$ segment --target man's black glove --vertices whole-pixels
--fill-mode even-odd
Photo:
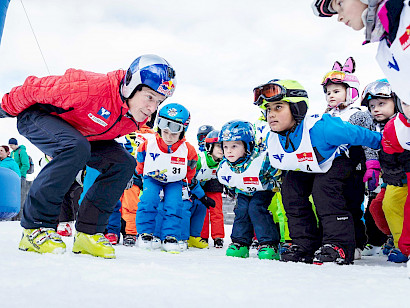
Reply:
[[[15,117],[9,114],[5,111],[2,109],[1,104],[0,102],[0,118],[2,118]]]
[[[199,199],[209,210],[210,207],[214,208],[216,204],[215,205],[215,201],[212,198],[208,197],[206,195]]]

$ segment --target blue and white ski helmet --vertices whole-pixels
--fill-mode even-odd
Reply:
[[[176,103],[172,103],[165,105],[159,110],[158,115],[158,125],[161,120],[161,119],[165,119],[169,121],[183,126],[183,130],[186,132],[190,122],[190,113],[183,105]],[[160,125],[157,126],[160,127]],[[171,131],[173,131],[172,128]]]
[[[219,139],[218,137],[219,142],[230,141],[243,141],[245,144],[247,153],[249,154],[253,151],[255,144],[255,137],[253,125],[250,122],[238,120],[234,120],[228,122],[224,124],[219,134]]]
[[[124,98],[131,98],[139,85],[146,85],[158,93],[168,97],[172,96],[175,89],[176,83],[175,72],[172,66],[164,59],[156,55],[148,54],[139,57],[133,61],[124,77],[121,89],[121,93]]]

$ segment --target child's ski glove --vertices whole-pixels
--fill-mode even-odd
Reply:
[[[209,210],[210,207],[215,208],[215,202],[212,198],[208,197],[206,195],[199,199]]]
[[[366,161],[366,167],[367,169],[364,176],[363,181],[368,183],[368,190],[371,191],[375,190],[377,188],[379,184],[379,180],[381,169],[380,164],[378,160],[370,160]]]

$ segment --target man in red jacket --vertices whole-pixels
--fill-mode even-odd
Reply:
[[[143,55],[135,60],[127,71],[119,70],[104,75],[80,70],[68,69],[63,76],[50,76],[42,78],[28,77],[22,86],[16,87],[3,96],[0,109],[0,117],[17,117],[17,127],[19,132],[46,154],[53,157],[52,161],[43,168],[33,183],[25,203],[21,225],[25,229],[18,249],[43,253],[64,253],[66,245],[55,231],[63,198],[79,171],[86,165],[98,170],[101,174],[88,191],[80,207],[76,224],[76,234],[73,247],[73,253],[84,253],[106,258],[115,258],[115,250],[103,235],[108,219],[127,184],[132,177],[136,164],[135,159],[113,139],[137,130],[146,122],[148,118],[166,98],[172,96],[176,82],[174,69],[166,60],[155,55]]]

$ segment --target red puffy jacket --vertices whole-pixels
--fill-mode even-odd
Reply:
[[[119,70],[105,74],[100,74],[81,70],[69,69],[61,76],[50,76],[39,78],[32,76],[28,77],[22,86],[15,87],[7,94],[3,95],[1,106],[8,113],[15,116],[31,106],[39,103],[44,109],[68,122],[90,141],[97,140],[111,140],[130,133],[136,130],[147,121],[138,123],[131,117],[125,115],[129,109],[125,102],[121,98],[119,92],[120,84],[125,74],[124,70]]]

